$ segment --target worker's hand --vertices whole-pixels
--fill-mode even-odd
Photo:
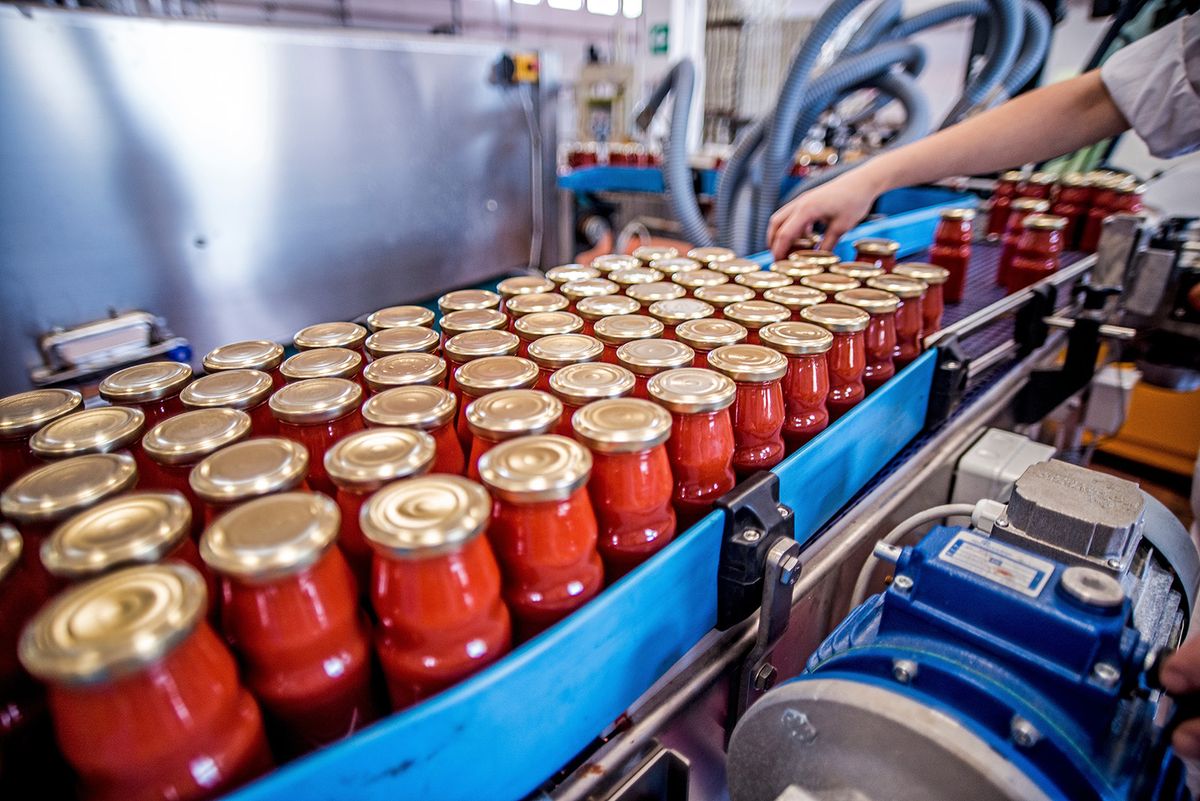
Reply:
[[[1179,696],[1200,692],[1200,637],[1194,637],[1187,641],[1173,654],[1167,659],[1160,672],[1160,678],[1163,685],[1172,695]],[[1174,733],[1172,743],[1178,753],[1183,757],[1191,759],[1200,759],[1200,719],[1189,719],[1180,724]]]
[[[814,223],[821,222],[826,226],[821,245],[826,250],[832,249],[842,235],[865,218],[883,187],[871,169],[858,168],[801,195],[781,208],[771,217],[768,232],[768,244],[775,258],[782,259],[786,257],[796,239],[810,232]]]

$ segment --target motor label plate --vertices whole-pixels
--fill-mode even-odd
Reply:
[[[1050,579],[1055,566],[1053,562],[1040,558],[974,533],[964,531],[958,533],[939,554],[939,559],[966,571],[1031,597],[1037,597]]]

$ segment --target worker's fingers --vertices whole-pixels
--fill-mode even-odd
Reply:
[[[832,251],[842,236],[848,231],[851,226],[839,219],[835,219],[829,223],[822,237],[820,245],[821,250]]]
[[[1165,688],[1173,694],[1179,695],[1200,690],[1200,638],[1192,638],[1184,643],[1179,649],[1167,659],[1160,672],[1160,678]]]
[[[1191,759],[1200,759],[1200,719],[1193,719],[1181,723],[1174,733],[1172,739],[1172,744],[1179,755],[1184,758]]]
[[[806,233],[814,220],[812,214],[800,203],[783,208],[789,213],[776,228],[773,235],[769,237],[769,245],[775,259],[782,259],[786,257],[791,248],[792,243],[800,236]]]

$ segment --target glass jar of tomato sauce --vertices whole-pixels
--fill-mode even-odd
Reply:
[[[568,311],[571,302],[563,295],[557,292],[523,295],[512,298],[506,305],[506,311],[509,317],[509,330],[515,330],[515,324],[516,320],[529,314],[549,312],[557,312]]]
[[[558,369],[573,364],[580,364],[598,361],[604,352],[604,343],[597,338],[580,334],[562,334],[544,337],[531,343],[528,350],[529,358],[539,367],[539,376],[535,385],[536,389],[546,392],[550,391],[549,378]]]
[[[433,311],[423,306],[413,305],[400,305],[382,308],[372,313],[366,319],[367,328],[373,333],[384,329],[407,326],[417,326],[431,328],[434,324],[435,316]]]
[[[829,422],[826,401],[829,389],[829,379],[826,356],[833,342],[833,337],[827,330],[810,323],[787,321],[766,326],[759,332],[763,344],[784,355],[789,365],[782,384],[784,403],[783,437],[787,453],[797,450],[826,428]]]
[[[784,273],[761,269],[751,272],[743,273],[734,277],[734,282],[739,285],[750,289],[754,292],[756,297],[763,298],[765,291],[787,287],[794,283],[794,279]]]
[[[1038,171],[1032,174],[1018,185],[1018,195],[1022,196],[1049,200],[1054,186],[1057,180],[1056,173]]]
[[[672,246],[666,245],[649,245],[639,247],[634,250],[632,254],[634,258],[638,259],[641,264],[647,266],[658,260],[676,258],[680,255],[678,249]]]
[[[988,224],[986,233],[989,240],[1000,239],[1007,228],[1008,217],[1012,200],[1018,196],[1018,187],[1025,175],[1019,171],[1009,171],[1001,174],[993,191],[988,218]]]
[[[636,383],[631,396],[646,400],[650,399],[647,387],[648,382],[651,377],[664,371],[684,367],[692,367],[696,355],[690,347],[678,341],[666,339],[644,339],[623,344],[617,350],[617,363],[634,373]]]
[[[335,498],[341,514],[341,529],[337,542],[354,574],[360,594],[369,596],[372,549],[362,533],[360,522],[362,508],[370,496],[388,483],[428,473],[433,464],[436,448],[434,438],[424,431],[393,427],[378,427],[352,434],[336,443],[325,455],[325,468],[337,489]]]
[[[571,263],[553,267],[546,271],[546,276],[558,287],[571,282],[588,280],[600,277],[600,270],[577,263]]]
[[[738,258],[733,258],[709,265],[709,268],[726,275],[736,282],[736,276],[762,271],[760,265],[756,262],[748,259]]]
[[[697,290],[703,287],[715,286],[731,282],[730,276],[724,274],[708,268],[703,268],[696,270],[691,270],[672,274],[671,280],[685,289],[690,297],[694,297]]]
[[[886,274],[884,270],[873,263],[852,261],[838,263],[829,268],[828,273],[845,276],[858,281],[860,285],[865,284],[867,279]]]
[[[512,614],[518,642],[529,639],[576,610],[599,592],[603,585],[603,566],[597,550],[597,522],[586,488],[592,465],[591,454],[576,442],[553,434],[515,439],[497,445],[482,457],[479,467],[481,478],[494,499],[489,538],[502,568],[504,598]]]
[[[832,334],[833,341],[826,357],[830,385],[826,405],[831,421],[836,420],[864,398],[866,394],[863,379],[867,359],[864,333],[870,322],[870,315],[861,309],[836,303],[823,303],[804,309],[801,313],[802,320],[821,326]]]
[[[601,277],[574,281],[559,286],[559,292],[568,299],[570,303],[569,310],[574,311],[577,307],[578,302],[584,298],[620,294],[621,286],[612,281]]]
[[[921,280],[896,274],[889,274],[868,281],[869,288],[888,292],[900,300],[894,316],[895,342],[892,353],[895,366],[899,370],[913,361],[921,354],[923,347],[923,329],[924,307],[927,285]]]
[[[617,270],[634,268],[642,266],[643,262],[635,256],[620,254],[605,254],[594,257],[589,266],[596,270],[603,276]]]
[[[145,424],[148,429],[165,419],[182,411],[183,407],[179,397],[180,392],[192,379],[192,368],[184,363],[164,361],[139,364],[116,371],[102,380],[99,386],[99,395],[112,405],[138,408],[145,416]]]
[[[329,498],[317,493],[288,492],[257,499],[231,509],[206,529],[199,547],[203,560],[218,577],[221,589],[220,618],[224,634],[238,656],[246,683],[276,725],[278,750],[288,755],[306,752],[349,735],[371,723],[378,714],[371,693],[371,654],[368,623],[359,607],[356,583],[342,552],[335,547],[341,523],[338,506]]]
[[[707,359],[709,352],[719,347],[744,343],[748,335],[747,328],[731,320],[705,319],[683,322],[676,328],[676,339],[694,350],[694,358],[691,366],[703,368],[708,366]]]
[[[864,343],[866,354],[866,363],[863,374],[863,383],[868,394],[876,389],[893,376],[896,370],[894,354],[897,344],[895,319],[901,300],[892,293],[877,289],[861,288],[838,293],[835,297],[837,303],[857,308],[869,313],[869,322],[864,334]]]
[[[898,264],[893,273],[924,282],[927,288],[922,304],[922,334],[926,336],[940,330],[944,311],[944,289],[949,277],[949,271],[937,265],[913,262]]]
[[[771,266],[773,271],[777,269],[775,265],[779,265],[778,270],[798,279],[805,276],[829,271],[832,266],[840,263],[840,258],[830,251],[817,249],[801,249],[790,252],[786,262],[777,262]]]
[[[613,271],[608,274],[607,278],[622,287],[622,292],[633,286],[658,282],[663,280],[663,274],[649,267],[637,267],[635,268],[627,268]]]
[[[362,415],[369,428],[386,427],[411,428],[428,433],[435,441],[435,453],[430,472],[462,475],[465,471],[466,458],[455,428],[457,400],[451,393],[439,387],[423,386],[411,386],[386,390],[368,400],[362,408]]]
[[[321,378],[336,378],[354,381],[361,385],[361,375],[364,359],[358,352],[349,349],[339,348],[325,348],[303,351],[288,358],[280,367],[281,374],[288,383]],[[429,329],[413,329],[427,332]],[[407,329],[390,329],[403,331]]]
[[[736,259],[736,254],[732,249],[721,247],[696,247],[687,252],[687,258],[700,263],[706,268]]]
[[[820,290],[798,285],[791,285],[783,287],[770,289],[764,292],[763,299],[783,306],[789,310],[792,320],[796,321],[800,319],[800,313],[803,309],[826,301],[826,294]]]
[[[1103,229],[1104,220],[1111,215],[1123,213],[1132,214],[1143,210],[1142,197],[1144,190],[1131,176],[1121,174],[1107,174],[1093,180],[1091,204],[1087,212],[1079,242],[1079,249],[1084,252],[1093,253],[1097,250]]]
[[[1063,218],[1052,215],[1036,214],[1026,217],[1021,236],[1017,243],[1009,274],[1008,291],[1011,293],[1033,284],[1058,270],[1063,248],[1062,233],[1067,221]]]
[[[309,453],[302,444],[280,437],[263,437],[249,439],[229,446],[208,456],[193,468],[189,477],[190,488],[203,507],[203,525],[207,527],[222,514],[237,505],[258,498],[285,492],[308,490],[307,478],[310,460]]]
[[[771,323],[784,321],[790,319],[791,311],[786,307],[769,300],[752,300],[729,305],[724,311],[725,318],[741,325],[747,329],[746,345],[760,345],[758,332],[762,327]]]
[[[481,485],[458,476],[431,475],[389,485],[373,495],[365,506],[362,518],[363,531],[375,552],[372,570],[371,599],[379,623],[374,639],[394,710],[404,709],[451,686],[486,667],[512,649],[512,626],[509,613],[501,598],[501,575],[486,533],[493,503]]]
[[[493,356],[512,356],[517,353],[520,341],[516,334],[505,331],[471,331],[456,335],[448,340],[443,350],[443,355],[448,365],[447,389],[456,397],[459,407],[463,405],[461,394],[455,374],[461,366],[476,359]]]
[[[650,267],[659,271],[668,280],[677,273],[695,270],[702,269],[703,265],[698,261],[684,257],[676,257],[672,258],[656,260],[650,263]]]
[[[507,278],[500,281],[497,286],[497,291],[502,299],[501,310],[506,310],[508,302],[516,297],[551,293],[555,292],[555,283],[545,276],[537,275],[525,275]]]
[[[480,479],[479,463],[482,456],[502,442],[521,437],[548,433],[558,426],[562,418],[563,404],[554,396],[540,390],[518,389],[493,392],[472,402],[466,410],[466,418],[473,438],[468,461],[467,477],[476,480]]]
[[[447,375],[447,363],[441,358],[429,353],[401,353],[383,357],[369,363],[363,371],[363,379],[370,393],[375,394],[391,388],[419,385],[444,386]]]
[[[1011,202],[1007,226],[1003,235],[1001,251],[996,274],[996,284],[1007,288],[1009,286],[1011,265],[1016,253],[1017,242],[1023,230],[1025,218],[1032,214],[1040,214],[1046,212],[1049,207],[1048,201],[1030,198],[1016,198]]]
[[[756,296],[753,290],[735,283],[728,283],[719,285],[698,288],[695,293],[695,298],[712,306],[714,311],[712,316],[719,319],[724,317],[724,309],[733,303],[742,303],[754,300]]]
[[[13,395],[0,399],[0,492],[10,485],[18,476],[42,463],[30,448],[30,439],[41,428],[82,408],[82,396],[74,390],[50,388],[30,391]]]
[[[573,426],[576,438],[592,452],[593,466],[588,491],[598,523],[598,549],[604,564],[607,583],[611,584],[669,544],[676,534],[676,518],[672,503],[673,480],[665,445],[672,428],[672,415],[652,402],[630,398],[618,398],[590,402],[574,413]]]
[[[864,238],[854,242],[856,261],[872,263],[886,272],[891,270],[895,266],[900,245],[894,240],[882,238]]]
[[[228,370],[197,378],[182,391],[180,397],[185,409],[189,411],[217,408],[232,409],[242,411],[250,417],[252,435],[269,436],[275,433],[275,421],[267,404],[274,387],[271,377],[266,373],[256,370]]]
[[[832,301],[835,295],[839,292],[857,288],[861,286],[860,282],[848,276],[826,272],[803,277],[798,281],[801,286],[820,291],[824,293],[827,301]]]
[[[973,238],[973,221],[975,217],[975,210],[968,208],[943,209],[934,236],[934,242],[930,250],[930,262],[946,270],[948,274],[945,290],[945,298],[954,303],[961,302],[965,286]]]
[[[550,390],[563,404],[563,412],[559,424],[552,433],[570,437],[574,436],[572,417],[580,408],[599,400],[626,397],[632,392],[635,384],[634,375],[627,369],[618,365],[605,363],[572,364],[559,369],[550,377]]]
[[[275,389],[282,387],[285,381],[278,370],[284,359],[285,349],[277,343],[266,340],[247,340],[216,347],[206,355],[202,362],[205,371],[210,374],[228,370],[247,369],[259,370],[270,375]]]
[[[194,801],[218,797],[273,767],[258,706],[239,681],[237,663],[204,618],[207,596],[204,581],[195,568],[175,562],[128,567],[69,589],[42,608],[26,628],[20,640],[20,659],[27,670],[47,685],[49,707],[62,753],[79,778],[83,797],[91,799],[143,799],[166,798]]]
[[[338,440],[364,428],[359,410],[364,394],[360,386],[353,382],[336,378],[321,378],[295,382],[276,392],[270,399],[270,408],[277,421],[280,435],[304,445],[310,454],[308,483],[315,490],[332,495],[334,488],[324,469],[324,457],[327,450]]]
[[[396,328],[385,329],[372,334],[366,339],[364,347],[371,359],[379,359],[393,354],[414,353],[432,354],[437,351],[440,343],[439,335],[431,329],[418,326],[405,326]]]
[[[591,336],[595,335],[594,328],[596,323],[605,318],[623,315],[634,315],[639,311],[640,305],[639,301],[634,298],[621,295],[606,295],[583,298],[576,305],[576,314],[582,318],[584,323],[581,333]],[[657,284],[648,284],[643,286],[652,287]]]
[[[141,476],[140,486],[145,489],[175,491],[184,495],[192,510],[193,534],[198,537],[202,529],[203,511],[199,500],[191,490],[189,479],[192,468],[204,458],[214,452],[249,437],[252,426],[250,418],[246,413],[234,409],[215,408],[185,412],[162,422],[149,431],[143,439],[143,449],[147,457],[147,469]]]
[[[630,285],[626,289],[626,295],[629,299],[633,299],[637,304],[632,311],[622,313],[636,313],[639,308],[647,308],[654,303],[665,300],[672,300],[686,296],[686,289],[670,280]],[[577,313],[582,314],[584,300],[577,307]]]
[[[710,353],[708,359],[709,368],[734,380],[737,389],[732,411],[735,447],[732,464],[738,478],[743,479],[760,470],[768,470],[784,459],[785,451],[782,430],[785,419],[785,408],[781,382],[787,372],[788,364],[783,355],[769,348],[758,345],[741,344],[720,347]]]
[[[583,327],[583,321],[578,315],[568,312],[539,312],[522,316],[514,322],[514,331],[520,340],[517,353],[520,357],[527,357],[530,343],[543,337],[560,334],[579,333]]]
[[[714,307],[705,301],[694,298],[687,297],[669,300],[658,301],[648,307],[647,312],[652,318],[662,324],[664,330],[660,337],[666,339],[674,339],[674,333],[676,326],[685,321],[712,318],[715,313]]]
[[[466,410],[472,402],[490,393],[506,389],[531,389],[540,375],[537,365],[529,360],[518,357],[490,357],[469,362],[457,371],[457,378],[462,394],[456,429],[464,453],[470,455],[473,437],[468,425]]]
[[[141,472],[148,469],[141,442],[145,429],[145,416],[139,409],[128,407],[105,407],[101,406],[76,412],[58,419],[42,427],[29,440],[29,448],[38,460],[53,461],[93,453],[122,453],[133,457]]]
[[[439,310],[443,316],[452,312],[463,310],[494,309],[498,310],[501,300],[500,295],[489,290],[473,289],[450,291],[438,298],[437,305]]]
[[[448,313],[439,320],[438,325],[441,332],[440,341],[443,348],[448,340],[456,335],[470,331],[500,330],[509,329],[511,322],[510,318],[496,309],[479,309],[475,310],[463,310]]]
[[[662,338],[665,331],[664,324],[656,319],[642,315],[628,314],[608,317],[594,323],[594,336],[603,343],[604,349],[601,359],[609,364],[617,364],[617,350],[626,343],[640,340]]]
[[[730,410],[736,395],[736,387],[732,379],[708,369],[696,368],[677,368],[654,375],[647,384],[650,398],[672,414],[672,433],[665,444],[674,480],[672,499],[680,531],[686,529],[709,512],[714,501],[734,487],[736,482],[732,464],[735,442]]]
[[[343,348],[354,351],[365,359],[364,345],[368,332],[363,326],[353,323],[340,321],[315,324],[302,329],[293,336],[293,344],[297,349],[302,351],[329,348]]]
[[[1063,234],[1065,248],[1077,248],[1080,236],[1087,218],[1087,213],[1091,203],[1091,189],[1088,177],[1081,173],[1073,172],[1063,176],[1060,181],[1058,191],[1049,208],[1050,213],[1067,219]]]

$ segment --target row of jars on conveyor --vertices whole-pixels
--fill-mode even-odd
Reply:
[[[435,313],[418,306],[389,307],[368,316],[365,327],[336,321],[298,331],[294,357],[267,340],[232,343],[206,354],[201,378],[183,363],[153,362],[118,370],[99,384],[105,405],[83,410],[79,393],[63,389],[36,390],[0,400],[1,511],[0,586],[5,704],[33,732],[44,687],[59,746],[87,798],[207,797],[449,687],[566,616],[668,544],[744,476],[776,465],[920,354],[922,336],[939,328],[946,270],[927,264],[894,264],[894,246],[875,240],[859,249],[893,258],[842,263],[831,253],[804,250],[764,270],[721,249],[639,251],[501,281],[498,291],[451,291],[439,300],[441,335],[432,330]],[[20,765],[42,765],[52,751],[43,740]]]

